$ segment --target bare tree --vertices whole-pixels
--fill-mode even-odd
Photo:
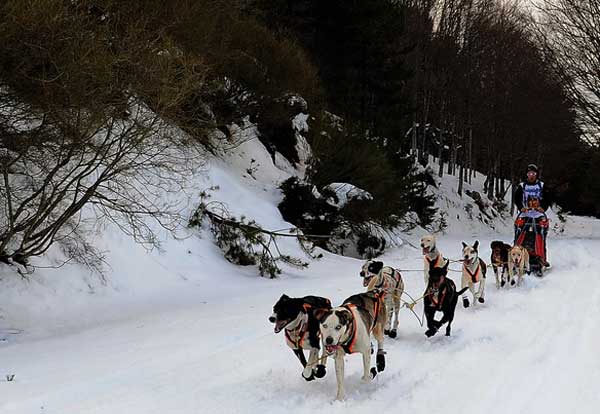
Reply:
[[[600,144],[600,0],[542,0],[540,10],[539,29],[540,37],[570,93],[571,98],[577,107],[581,118],[581,127],[585,131],[588,142],[596,146]]]
[[[138,241],[151,247],[157,244],[150,218],[162,228],[173,230],[178,217],[177,200],[168,194],[178,192],[188,179],[194,161],[200,159],[189,145],[190,141],[171,123],[177,121],[183,104],[201,85],[203,74],[201,64],[185,56],[171,42],[147,26],[145,20],[112,14],[99,19],[86,8],[73,9],[67,4],[38,0],[43,11],[24,3],[13,1],[1,8],[0,40],[3,44],[0,60],[6,69],[0,76],[0,261],[27,264],[29,258],[43,254],[56,242],[62,242],[68,259],[88,260],[92,249],[85,241],[85,231],[103,221],[112,221]]]

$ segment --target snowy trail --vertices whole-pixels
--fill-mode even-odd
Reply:
[[[300,366],[280,335],[274,335],[267,318],[275,301],[283,292],[295,296],[318,294],[330,297],[335,304],[363,288],[357,274],[361,262],[329,255],[303,272],[294,272],[277,281],[258,280],[249,284],[244,294],[229,298],[226,290],[219,292],[218,285],[206,286],[206,298],[199,298],[198,304],[133,319],[109,323],[79,333],[0,346],[0,374],[17,374],[13,382],[0,381],[0,412],[73,414],[96,413],[278,413],[286,411],[297,413],[345,413],[347,409],[421,413],[530,413],[567,412],[577,406],[577,414],[597,412],[600,362],[596,352],[600,344],[600,255],[600,240],[566,239],[550,241],[550,258],[554,270],[542,280],[527,277],[522,288],[496,291],[492,275],[488,275],[487,304],[466,310],[459,304],[451,338],[439,334],[428,340],[412,314],[403,309],[398,339],[386,341],[387,369],[370,384],[361,384],[361,358],[357,354],[347,357],[346,381],[347,401],[335,403],[335,376],[332,359],[328,363],[328,375],[322,380],[306,383],[300,376]],[[419,269],[423,264],[416,251],[404,249],[391,252],[383,260],[401,268]],[[417,295],[422,289],[422,273],[404,273],[408,293]],[[459,254],[460,239],[448,238],[440,243],[443,253],[452,258]],[[486,247],[481,254],[486,261],[490,253]],[[452,278],[458,282],[460,273],[452,273]],[[489,246],[489,240],[482,240],[482,246]]]

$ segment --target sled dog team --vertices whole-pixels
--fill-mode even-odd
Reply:
[[[361,353],[363,360],[363,381],[368,382],[385,369],[384,335],[396,338],[404,284],[401,273],[397,270],[378,261],[370,260],[364,263],[360,272],[366,292],[349,296],[339,307],[332,307],[329,299],[316,296],[307,296],[300,298],[291,298],[284,294],[273,307],[273,314],[269,319],[274,325],[274,332],[278,333],[283,330],[286,342],[299,360],[303,368],[302,375],[307,382],[326,375],[325,361],[327,357],[334,357],[337,383],[336,399],[344,399],[344,358],[346,354]],[[456,305],[461,295],[464,308],[470,307],[470,295],[474,304],[485,302],[486,263],[478,256],[478,240],[472,246],[463,242],[461,290],[457,290],[455,284],[447,275],[450,261],[443,256],[436,244],[435,235],[425,235],[421,240],[422,253],[424,257],[424,278],[426,289],[422,297],[427,327],[425,334],[430,338],[446,323],[446,335],[450,336]],[[491,262],[496,278],[496,287],[520,284],[525,272],[530,270],[527,250],[520,246],[512,246],[495,240],[491,245]],[[371,366],[372,345],[371,336],[377,341],[376,368]],[[443,313],[440,321],[434,318],[437,311]],[[304,354],[304,349],[309,351],[308,361]]]

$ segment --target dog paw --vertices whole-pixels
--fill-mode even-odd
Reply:
[[[512,285],[510,286],[514,286],[516,283],[515,279],[514,281],[513,279],[510,284]]]
[[[375,378],[377,374],[377,371],[375,367],[371,367],[370,371],[371,375],[371,380]]]
[[[382,353],[378,353],[376,357],[376,361],[377,371],[380,372],[384,371],[385,369],[385,355]]]
[[[479,297],[478,300],[479,303],[485,303],[485,299],[483,297]]]
[[[468,308],[470,305],[469,300],[466,298],[463,299],[463,304],[464,308]]]
[[[428,329],[425,333],[425,334],[427,337],[431,337],[435,335],[437,331],[434,329]]]
[[[397,330],[395,329],[391,329],[393,330],[389,331],[388,336],[391,338],[396,338],[397,336]]]
[[[390,333],[390,330],[384,329],[384,335],[388,335],[389,337]]]
[[[302,375],[303,378],[308,382],[313,381],[315,378],[315,376],[313,372],[312,371],[309,377],[304,376],[304,372]]]
[[[506,283],[506,282],[507,281],[503,280],[500,285],[502,287],[504,287]]]

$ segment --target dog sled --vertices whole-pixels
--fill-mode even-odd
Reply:
[[[545,213],[530,214],[530,211],[519,213],[515,220],[515,234],[514,245],[520,245],[527,249],[529,256],[530,272],[539,277],[544,276],[544,271],[549,267],[546,258],[546,240],[549,227],[549,221]]]

